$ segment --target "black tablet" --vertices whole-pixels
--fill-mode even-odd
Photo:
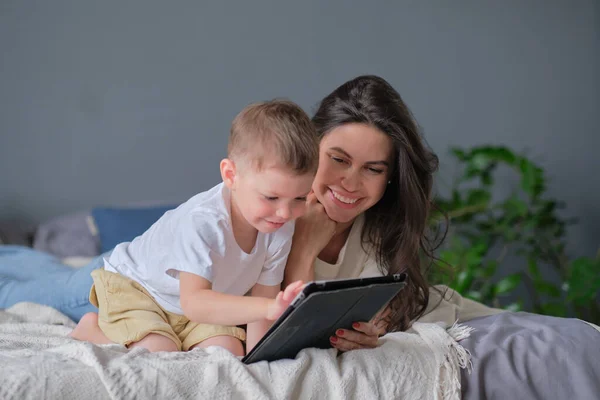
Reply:
[[[352,329],[352,323],[371,320],[406,284],[406,274],[397,274],[389,276],[340,280],[310,282],[276,321],[265,335],[257,344],[242,360],[246,364],[262,361],[271,361],[287,358],[294,358],[301,349],[312,347],[324,349],[331,348],[329,339],[337,329]]]

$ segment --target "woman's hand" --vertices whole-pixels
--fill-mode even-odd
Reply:
[[[318,202],[315,194],[311,192],[307,198],[306,207],[306,211],[304,215],[296,220],[294,236],[294,242],[300,242],[303,251],[307,251],[315,257],[325,248],[335,234],[337,223],[329,218],[322,204]]]
[[[353,330],[338,329],[335,335],[330,337],[330,342],[333,347],[341,351],[347,351],[352,350],[373,348],[377,347],[379,337],[387,332],[387,324],[386,318],[389,313],[389,309],[387,307],[384,311],[376,315],[371,322],[357,322],[353,323]]]
[[[306,282],[314,280],[314,267],[315,261],[321,252],[327,245],[335,234],[337,223],[328,217],[323,206],[317,200],[315,194],[311,192],[307,197],[305,214],[296,220],[292,245],[286,264],[284,280],[284,286],[298,280],[302,280]]]

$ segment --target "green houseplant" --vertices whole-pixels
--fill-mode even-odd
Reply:
[[[546,196],[546,182],[543,170],[523,155],[516,154],[506,147],[481,146],[469,149],[453,148],[452,153],[458,164],[460,172],[458,178],[452,183],[448,196],[437,196],[436,203],[449,218],[448,235],[439,255],[441,262],[452,267],[450,275],[442,269],[433,269],[429,278],[434,282],[445,283],[466,297],[494,306],[516,311],[525,310],[555,316],[574,316],[598,324],[600,320],[599,290],[600,286],[600,253],[594,258],[569,258],[566,251],[566,226],[574,221],[561,219],[557,211],[564,205]],[[519,176],[520,184],[504,198],[497,199],[495,180],[499,166],[507,167]],[[505,299],[513,297],[518,285],[524,285],[527,295],[509,303]],[[433,225],[443,223],[442,213],[434,213],[431,221]],[[513,272],[508,274],[504,270],[507,254],[510,258]],[[544,271],[554,270],[555,279],[548,279]]]

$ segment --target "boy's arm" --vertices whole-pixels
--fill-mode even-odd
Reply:
[[[246,354],[248,354],[269,329],[273,323],[273,321],[267,319],[264,319],[247,324],[246,345]],[[274,299],[280,291],[280,285],[272,286],[267,286],[259,284],[255,284],[251,291],[251,297],[261,297]]]
[[[211,290],[211,282],[195,274],[179,271],[181,307],[187,317],[194,322],[218,325],[238,325],[250,323],[265,319],[276,320],[302,288],[302,282],[296,282],[286,288],[285,292],[278,292],[274,298],[240,296],[225,294]]]
[[[272,300],[265,298],[245,298],[241,296],[229,295],[211,290],[211,282],[204,278],[194,274],[186,272],[179,272],[181,307],[187,317],[194,322],[218,325],[239,325],[248,323],[266,318],[268,312],[269,304]]]

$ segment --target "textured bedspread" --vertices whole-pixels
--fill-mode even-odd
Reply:
[[[176,399],[183,398],[232,399],[398,399],[460,399],[460,368],[469,365],[468,353],[452,338],[468,337],[469,329],[457,327],[447,330],[435,324],[423,323],[415,324],[413,333],[393,333],[381,338],[381,347],[371,350],[360,350],[338,355],[335,350],[306,349],[294,360],[286,360],[270,363],[263,362],[246,366],[225,350],[216,347],[184,353],[149,353],[143,349],[127,350],[119,345],[98,346],[70,339],[67,335],[74,325],[70,319],[52,308],[30,303],[21,303],[0,312],[0,399],[142,399],[153,398]]]

